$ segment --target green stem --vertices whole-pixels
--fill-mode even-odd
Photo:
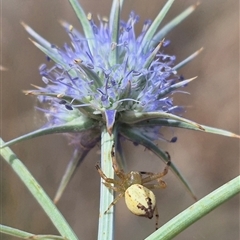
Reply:
[[[111,207],[109,211],[105,214],[104,213],[108,208],[111,203],[112,203],[114,199],[114,195],[112,191],[103,184],[103,179],[101,179],[100,188],[100,210],[99,215],[98,236],[98,240],[106,239],[111,240],[109,239],[113,239],[114,229],[114,207]],[[102,131],[101,142],[101,168],[108,178],[114,178],[114,171],[112,165],[112,160],[111,153],[114,142],[114,133],[110,136],[106,129],[106,127],[103,127]]]
[[[240,175],[209,194],[185,210],[172,219],[144,240],[170,240],[189,226],[207,214],[214,209],[240,192]]]
[[[25,239],[43,240],[65,240],[65,238],[61,237],[62,236],[50,235],[38,235],[34,234],[24,231],[14,228],[3,225],[0,225],[0,232],[5,234],[13,236],[18,238]]]
[[[39,184],[24,165],[11,150],[10,148],[6,147],[2,149],[0,149],[0,153],[2,156],[6,161],[12,168],[20,178],[44,210],[54,225],[58,230],[61,235],[67,239],[72,240],[78,240],[77,236],[75,234],[71,228],[68,223],[59,211],[45,192]],[[4,143],[0,137],[0,146],[4,144]]]

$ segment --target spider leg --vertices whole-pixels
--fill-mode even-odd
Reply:
[[[158,229],[159,217],[157,205],[156,203],[155,210],[155,214],[156,220],[155,227],[156,231]]]
[[[160,184],[144,184],[144,188],[145,187],[149,189],[163,189],[167,187],[167,183],[166,185],[165,181],[161,180],[157,182]]]
[[[102,170],[99,165],[100,164],[96,164],[95,166],[101,177],[102,178],[106,181],[109,182],[110,178],[107,177]],[[114,180],[113,178],[112,180]]]
[[[139,173],[150,175],[142,179],[142,183],[144,184],[145,183],[150,182],[154,180],[158,180],[158,182],[159,182],[163,181],[160,179],[168,173],[168,170],[171,163],[171,161],[168,161],[167,165],[166,166],[163,171],[163,172],[158,173],[154,174],[149,172],[141,172]]]
[[[111,183],[117,185],[119,185],[118,181],[115,180],[111,178],[108,178],[104,173],[98,164],[95,166],[101,177],[102,178],[105,180],[104,185],[114,190],[115,191],[113,187],[112,188]]]
[[[145,175],[154,175],[154,173],[152,172],[140,171],[140,174]]]
[[[124,196],[124,192],[122,193],[120,193],[109,206],[108,209],[103,213],[106,214],[110,209],[110,208],[116,204],[118,200],[119,200]]]
[[[123,179],[125,176],[123,169],[120,168],[117,162],[115,151],[115,147],[113,143],[111,154],[112,160],[112,165],[116,175],[121,179]]]
[[[118,188],[120,187],[118,187],[112,186],[111,184],[107,182],[103,182],[104,185],[108,188],[114,191],[119,192],[122,190]],[[115,183],[114,181],[114,184],[119,184],[117,182]]]

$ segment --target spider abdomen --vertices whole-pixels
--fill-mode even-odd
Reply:
[[[128,208],[132,213],[139,216],[143,216],[149,218],[150,220],[153,216],[156,205],[156,200],[155,196],[153,192],[142,185],[138,184],[132,184],[125,192],[125,201]]]

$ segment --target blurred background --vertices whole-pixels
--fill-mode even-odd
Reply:
[[[191,95],[177,95],[174,103],[187,105],[187,112],[184,117],[203,124],[225,129],[239,134],[239,1],[233,0],[228,1],[220,0],[203,1],[196,11],[166,37],[171,40],[171,45],[165,52],[176,55],[179,62],[203,46],[205,50],[195,59],[178,72],[188,78],[199,76],[186,89]],[[68,1],[50,0],[33,1],[29,0],[21,1],[10,0],[1,2],[1,64],[9,69],[1,73],[1,135],[5,142],[9,140],[39,128],[45,121],[41,113],[35,110],[36,98],[23,95],[22,90],[31,89],[30,83],[43,86],[38,70],[39,65],[46,62],[45,57],[28,39],[28,35],[20,24],[21,20],[29,25],[49,41],[61,47],[64,42],[69,42],[69,38],[57,20],[64,19],[80,30],[82,29]],[[159,141],[158,146],[169,151],[174,162],[188,181],[199,199],[233,178],[239,174],[239,141],[231,138],[185,130],[174,130],[174,134],[178,136],[178,142],[170,145]],[[80,239],[91,240],[97,238],[100,178],[94,166],[100,158],[99,152],[100,148],[96,146],[79,168],[57,205]],[[37,234],[58,234],[53,225],[32,196],[10,167],[1,158],[1,195],[0,200],[2,224]],[[72,153],[72,148],[68,146],[66,139],[61,134],[42,137],[16,144],[12,148],[52,199],[53,198]],[[236,196],[194,224],[175,238],[177,240],[199,240],[203,239],[234,240],[239,239],[239,197]],[[160,220],[160,226],[195,202],[173,174],[169,173],[165,178],[169,188],[162,190],[156,190]],[[135,216],[128,211],[122,198],[116,206],[116,239],[143,239],[155,230],[155,221]],[[136,147],[124,141],[123,145],[127,155],[129,170],[163,171],[164,164],[152,154],[141,147]],[[127,0],[123,8],[122,19],[127,20],[130,11],[134,10],[141,17],[136,29],[139,34],[144,20],[155,17],[166,1],[160,0]],[[79,0],[86,12],[91,12],[96,20],[98,15],[108,16],[111,4],[111,0]],[[197,2],[193,0],[182,0],[174,3],[162,26],[191,5]],[[1,239],[11,240],[15,239],[1,234]]]

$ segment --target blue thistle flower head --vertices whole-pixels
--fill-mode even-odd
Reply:
[[[145,48],[141,45],[143,38],[151,24],[151,21],[146,21],[140,36],[135,36],[134,26],[138,21],[139,17],[132,12],[127,22],[120,22],[118,29],[118,43],[113,42],[112,35],[108,22],[101,20],[99,28],[92,19],[89,20],[94,34],[94,39],[89,40],[82,36],[77,30],[73,30],[71,25],[64,24],[72,42],[72,47],[65,44],[63,50],[53,45],[52,48],[56,50],[61,57],[64,65],[57,63],[52,68],[47,68],[46,64],[40,66],[40,73],[46,86],[33,92],[40,95],[39,100],[42,102],[50,102],[50,107],[47,114],[51,116],[49,123],[52,125],[61,123],[65,123],[79,116],[83,115],[88,122],[88,118],[99,121],[102,125],[107,124],[108,129],[112,128],[115,122],[126,122],[120,120],[121,116],[124,117],[125,113],[145,113],[157,111],[171,113],[176,113],[183,108],[174,106],[171,95],[175,90],[174,86],[179,80],[176,70],[173,69],[175,57],[165,54],[161,48],[164,45],[162,41],[156,48],[149,46]],[[115,50],[119,53],[116,61],[112,61],[112,55]],[[94,42],[92,51],[89,45],[89,41]]]
[[[119,21],[119,15],[122,4],[118,1],[114,1],[110,19],[102,18],[97,25],[89,14],[82,20],[85,36],[66,22],[61,22],[65,28],[71,40],[71,46],[66,43],[62,49],[43,40],[31,29],[25,25],[26,30],[40,43],[33,43],[47,54],[48,59],[54,61],[56,65],[48,67],[45,63],[38,68],[46,87],[37,87],[37,90],[28,91],[25,93],[37,95],[40,101],[49,103],[49,108],[44,110],[48,120],[47,126],[52,126],[67,123],[74,119],[80,117],[83,122],[95,122],[91,127],[101,129],[102,125],[106,125],[110,135],[114,125],[127,127],[123,124],[131,124],[131,128],[135,128],[134,123],[138,123],[144,120],[155,118],[150,114],[157,113],[179,114],[184,109],[173,104],[172,94],[178,91],[177,89],[185,86],[189,80],[182,81],[178,75],[175,66],[176,57],[166,54],[164,48],[168,45],[168,41],[163,40],[161,31],[155,34],[159,21],[153,23],[149,20],[145,21],[141,33],[137,36],[135,32],[135,25],[139,20],[139,16],[131,11],[128,21]],[[141,130],[152,139],[161,138],[159,124],[149,126],[145,125],[135,127]],[[163,18],[173,1],[169,1],[160,13],[160,18]],[[79,5],[72,5],[77,13],[82,11]],[[172,26],[168,26],[168,32]],[[192,5],[191,11],[195,10]]]

